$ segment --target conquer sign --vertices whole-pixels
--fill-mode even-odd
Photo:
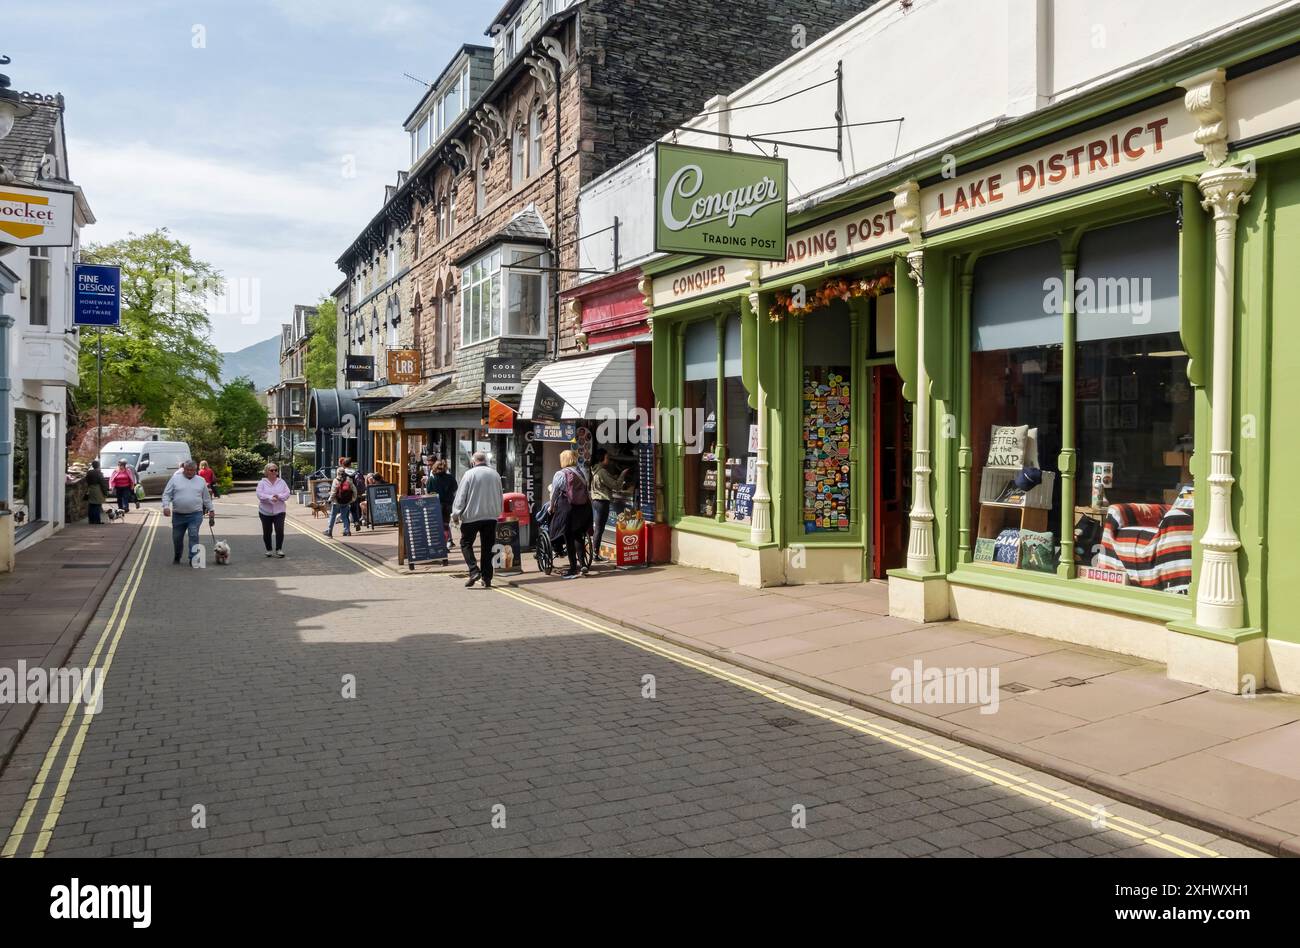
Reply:
[[[668,252],[717,254],[720,250],[745,259],[783,260],[785,252],[787,181],[785,160],[660,143],[656,152],[656,250]]]

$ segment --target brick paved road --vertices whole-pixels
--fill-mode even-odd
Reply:
[[[291,854],[532,855],[1168,855],[1140,839],[1105,827],[908,750],[817,717],[494,591],[470,590],[446,575],[381,578],[291,529],[286,561],[263,559],[254,510],[225,503],[219,532],[234,543],[235,564],[201,571],[172,566],[166,523],[159,531],[108,673],[103,711],[92,719],[46,847],[47,855],[287,855]],[[63,708],[44,707],[0,779],[0,840],[7,839],[60,726]],[[17,853],[31,853],[69,763],[69,733],[34,805]],[[1143,826],[1235,855],[1246,849],[1121,805],[1106,808]],[[125,572],[72,658],[86,664],[127,578]],[[999,764],[1079,802],[1085,817],[1099,797],[1015,765]],[[806,807],[806,829],[791,826],[795,806]],[[656,697],[641,697],[645,675],[654,675]],[[355,698],[340,694],[348,675],[355,676]],[[192,826],[196,806],[204,808],[206,827]],[[939,748],[962,748],[954,742],[924,737]],[[973,761],[997,761],[988,754],[967,751]]]

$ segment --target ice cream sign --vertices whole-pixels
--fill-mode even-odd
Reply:
[[[70,246],[72,242],[74,198],[70,192],[30,188],[16,185],[0,184],[0,243],[22,246]]]

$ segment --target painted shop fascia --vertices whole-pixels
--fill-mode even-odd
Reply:
[[[680,449],[663,464],[668,520],[674,527],[674,560],[732,572],[754,585],[859,580],[871,576],[876,531],[870,494],[880,453],[865,409],[868,376],[887,363],[901,379],[913,449],[905,557],[888,572],[893,614],[927,621],[949,616],[1105,648],[1167,663],[1171,677],[1231,692],[1268,687],[1300,694],[1300,631],[1269,620],[1300,608],[1293,547],[1300,520],[1281,488],[1299,458],[1271,407],[1300,398],[1300,383],[1272,370],[1287,354],[1300,355],[1300,335],[1271,313],[1300,297],[1300,281],[1274,262],[1300,247],[1300,135],[1298,19],[1291,14],[1183,57],[1167,59],[1105,90],[1066,102],[934,154],[891,178],[829,188],[792,208],[786,262],[762,263],[735,258],[665,257],[642,264],[652,303],[654,389],[661,408],[683,407],[685,333],[708,323],[717,337],[718,401],[725,399],[728,324],[739,322],[739,377],[759,435],[751,519],[744,524],[686,509],[688,469]],[[1023,380],[1026,365],[1058,378],[1038,469],[1054,475],[1049,505],[1032,519],[1061,549],[1036,571],[983,560],[981,476],[987,465],[990,360],[998,357],[982,306],[1001,262],[1043,243],[1062,287],[1051,325],[1050,361],[1005,355],[1003,371]],[[846,528],[809,534],[800,529],[805,447],[801,442],[803,333],[830,314],[842,327],[850,405]],[[1184,478],[1197,488],[1184,495],[1125,496],[1138,485],[1113,479],[1116,508],[1145,506],[1160,522],[1131,525],[1170,545],[1166,564],[1128,564],[1119,554],[1109,568],[1073,550],[1075,527],[1087,508],[1104,524],[1109,506],[1088,503],[1094,463],[1116,464],[1104,451],[1145,438],[1150,449],[1178,423],[1189,437],[1147,451],[1146,474],[1168,462],[1174,492]],[[1123,274],[1143,281],[1172,272],[1172,334],[1141,323],[1132,336],[1100,337],[1092,325],[1103,313],[1081,280],[1119,237],[1129,232],[1157,235],[1148,273]],[[812,295],[830,280],[869,281],[877,291],[796,317],[781,311],[795,286]],[[1110,399],[1109,367],[1126,358],[1145,366]],[[886,298],[892,303],[892,353],[875,346]],[[1153,410],[1140,396],[1149,379],[1178,404]],[[1179,502],[1190,502],[1186,523],[1172,523]],[[956,176],[944,177],[943,152],[955,157]],[[1156,357],[1186,372],[1157,370]]]

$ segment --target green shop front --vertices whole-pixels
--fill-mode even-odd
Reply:
[[[967,144],[956,153],[956,175],[941,156],[835,204],[837,211],[790,218],[785,261],[677,255],[647,268],[653,305],[655,395],[660,408],[702,414],[703,440],[664,446],[665,515],[674,523],[674,560],[731,572],[753,585],[888,579],[891,613],[921,621],[953,617],[1166,662],[1170,677],[1232,692],[1272,688],[1300,694],[1299,558],[1300,514],[1288,493],[1300,452],[1286,432],[1289,405],[1300,403],[1300,323],[1282,318],[1300,302],[1300,107],[1300,64],[1273,51],[1286,38],[1242,36],[1233,49],[1201,50],[1185,58],[1180,76],[1135,76],[1090,99],[1048,109]]]

